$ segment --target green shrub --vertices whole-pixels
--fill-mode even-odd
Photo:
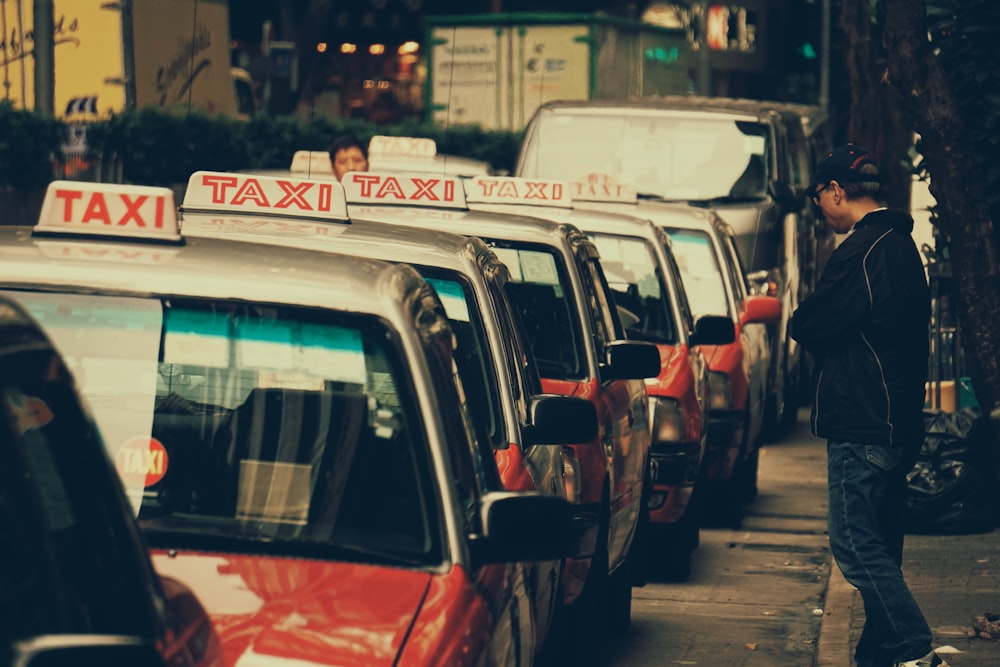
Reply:
[[[486,161],[493,169],[512,171],[521,139],[520,133],[489,130],[467,125],[444,128],[427,123],[410,122],[391,126],[381,126],[362,121],[257,116],[246,122],[195,113],[181,117],[152,108],[122,114],[87,126],[88,158],[106,163],[117,161],[121,167],[121,179],[125,182],[149,185],[168,185],[186,183],[191,173],[198,170],[228,171],[232,170],[288,168],[295,150],[326,150],[338,135],[352,134],[365,143],[375,134],[430,137],[436,141],[440,153]],[[32,112],[17,111],[0,103],[0,184],[28,189],[42,187],[54,177],[53,162],[60,154],[64,127],[60,122],[43,118]]]
[[[31,112],[16,110],[7,101],[0,101],[0,185],[8,185],[20,190],[32,190],[42,188],[53,179],[54,161],[60,153],[64,129],[62,123]]]

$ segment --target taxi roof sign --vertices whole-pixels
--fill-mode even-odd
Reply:
[[[216,211],[232,213],[277,216],[289,216],[342,221],[348,220],[347,206],[343,187],[337,181],[223,172],[198,171],[191,175],[181,209],[185,211]]]
[[[349,204],[400,205],[434,208],[444,208],[467,209],[464,187],[460,179],[437,174],[417,175],[406,173],[384,172],[347,172],[341,180]]]
[[[299,150],[294,153],[290,169],[290,173],[305,176],[321,174],[333,175],[335,173],[333,167],[330,154],[326,151],[315,151]]]
[[[638,196],[635,190],[617,182],[615,178],[609,174],[596,172],[585,175],[582,179],[571,182],[570,186],[573,199],[579,201],[629,203],[637,203]]]
[[[374,135],[369,141],[368,150],[369,154],[399,156],[431,158],[435,157],[437,153],[436,142],[431,138],[396,136]]]
[[[56,180],[48,185],[39,218],[33,232],[38,234],[79,235],[151,240],[175,243],[181,242],[173,191],[164,187],[141,186]]]
[[[572,201],[569,187],[563,181],[517,177],[490,177],[480,176],[466,182],[466,198],[471,203],[494,204],[512,204],[572,208]]]

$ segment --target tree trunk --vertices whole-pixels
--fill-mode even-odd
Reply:
[[[977,397],[985,412],[1000,407],[1000,294],[1000,258],[980,176],[974,166],[976,162],[955,97],[927,38],[926,11],[923,0],[885,0],[886,12],[883,40],[889,55],[889,78],[913,115],[923,143],[922,150],[931,179],[929,189],[938,202],[937,226],[946,236],[957,288],[959,323]]]
[[[902,100],[895,90],[883,84],[882,75],[886,61],[885,51],[877,40],[876,25],[869,14],[867,0],[843,0],[841,7],[840,24],[848,40],[846,62],[851,88],[851,103],[848,122],[848,140],[863,146],[874,153],[878,158],[886,179],[889,206],[908,210],[912,181],[911,172],[903,165],[913,141],[913,121],[906,112]]]

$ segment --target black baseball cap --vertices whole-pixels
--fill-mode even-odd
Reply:
[[[878,163],[874,154],[862,147],[851,143],[832,149],[817,165],[810,190],[815,190],[817,186],[827,184],[833,180],[839,183],[876,182],[881,182],[881,173],[867,174],[861,172],[861,167],[867,164],[871,164],[878,168]]]

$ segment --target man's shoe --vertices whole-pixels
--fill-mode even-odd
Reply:
[[[893,667],[950,667],[950,665],[934,651],[932,651],[924,657],[913,660],[894,663]]]

